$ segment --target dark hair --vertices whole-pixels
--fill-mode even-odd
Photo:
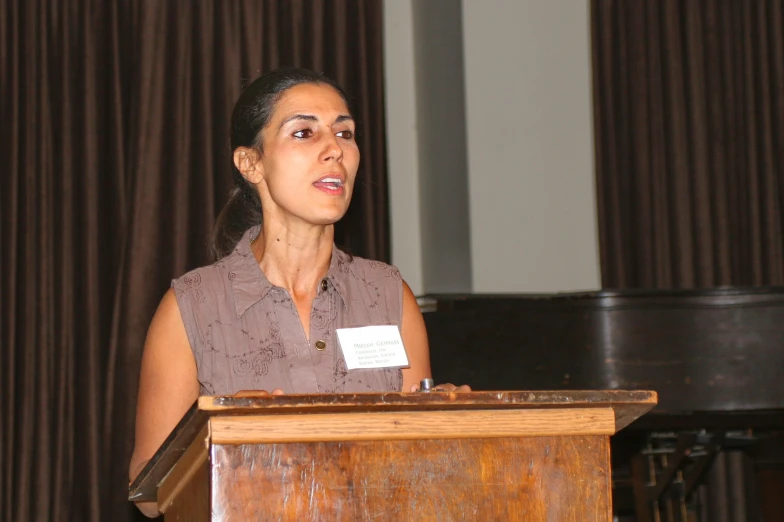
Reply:
[[[322,74],[310,70],[298,68],[285,68],[272,71],[258,78],[244,88],[234,108],[231,120],[230,139],[231,151],[235,150],[239,147],[253,147],[263,154],[261,132],[268,125],[277,103],[287,90],[300,84],[319,84],[328,85],[335,89],[349,106],[348,97],[337,83]],[[234,186],[230,192],[228,201],[218,216],[212,238],[211,248],[214,258],[218,260],[230,254],[245,232],[262,221],[262,210],[260,198],[254,186],[246,180],[232,162],[232,173]]]

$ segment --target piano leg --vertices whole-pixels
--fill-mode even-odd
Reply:
[[[650,465],[647,461],[650,457],[641,453],[639,453],[633,457],[631,462],[632,484],[635,502],[636,522],[653,522],[652,516],[654,508],[654,504],[648,500],[648,485],[650,481],[649,473]]]
[[[784,431],[760,439],[751,452],[754,461],[755,473],[757,480],[761,509],[764,522],[784,520]]]

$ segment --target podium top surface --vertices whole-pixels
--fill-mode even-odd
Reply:
[[[240,396],[202,396],[186,414],[155,455],[129,487],[129,500],[153,500],[159,484],[212,417],[306,414],[452,411],[467,410],[485,410],[489,411],[518,410],[609,408],[613,410],[615,421],[615,431],[619,431],[654,407],[657,402],[657,392],[612,390],[602,391],[485,391],[458,393],[452,392],[376,393],[313,395],[288,395],[274,396],[251,392],[244,393]]]
[[[446,392],[416,393],[365,393],[314,395],[289,395],[273,396],[249,391],[241,396],[201,396],[192,409],[201,412],[202,416],[313,413],[405,411],[480,410],[515,409],[550,409],[611,407],[616,413],[616,430],[622,429],[655,406],[657,402],[657,393],[652,391],[626,391],[622,390],[580,391],[569,390],[565,391],[483,391],[463,393]]]

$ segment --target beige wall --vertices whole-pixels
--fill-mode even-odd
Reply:
[[[412,0],[384,0],[384,56],[386,111],[391,229],[392,262],[399,268],[403,276],[416,295],[424,293],[422,257],[422,240],[419,205],[419,147],[416,120],[416,90],[414,70],[414,33]]]
[[[599,288],[599,274],[594,183],[591,108],[590,52],[588,0],[462,0],[462,25],[464,56],[465,125],[468,165],[468,202],[471,280],[473,292],[553,292]],[[427,282],[422,280],[422,251],[434,245],[422,243],[417,224],[421,194],[411,188],[425,175],[418,160],[421,137],[417,137],[416,83],[413,60],[421,41],[411,43],[406,26],[412,25],[411,0],[385,0],[387,100],[393,242],[393,259],[417,293],[428,291]]]
[[[469,172],[473,278],[474,292],[533,291],[559,291],[598,288],[599,284],[592,134],[589,18],[588,0],[463,0]]]

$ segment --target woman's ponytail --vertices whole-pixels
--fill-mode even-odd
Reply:
[[[260,199],[254,188],[246,180],[241,179],[230,192],[229,200],[218,215],[212,237],[211,250],[214,259],[218,260],[230,254],[248,229],[262,223],[262,209]]]

